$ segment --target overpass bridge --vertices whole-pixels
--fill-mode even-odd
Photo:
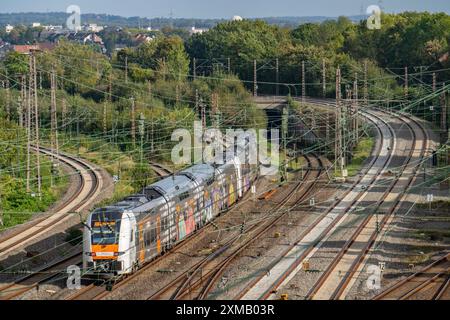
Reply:
[[[291,141],[295,141],[299,144],[306,146],[311,146],[322,142],[323,138],[319,129],[323,126],[319,122],[314,125],[305,120],[308,120],[297,110],[290,110],[288,130],[288,135]],[[288,102],[286,96],[258,96],[253,98],[253,102],[256,104],[257,108],[265,111],[268,118],[268,129],[276,128],[281,130],[283,118],[283,110],[288,106]]]

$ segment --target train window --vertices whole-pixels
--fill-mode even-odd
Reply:
[[[144,236],[145,247],[150,247],[151,245],[152,244],[156,242],[157,235],[156,228],[156,227],[153,223],[150,228],[145,231]]]
[[[161,225],[162,231],[165,231],[169,229],[169,221],[168,217],[164,217],[163,219],[162,217]]]
[[[151,201],[159,198],[162,197],[161,193],[157,190],[153,188],[149,188],[144,191],[147,198]]]
[[[144,233],[144,242],[146,247],[149,247],[151,243],[150,239],[151,237],[150,230],[146,230]]]
[[[155,243],[156,242],[157,234],[156,225],[153,223],[150,230],[150,241],[151,243]]]
[[[188,198],[189,198],[189,193],[187,192],[183,192],[185,193],[180,194],[180,201],[182,201]]]

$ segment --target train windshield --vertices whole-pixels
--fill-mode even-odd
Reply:
[[[92,236],[91,240],[93,245],[107,245],[118,244],[119,240],[122,212],[117,211],[113,211],[106,209],[99,209],[92,214],[91,222]]]

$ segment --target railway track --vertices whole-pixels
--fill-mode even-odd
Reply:
[[[355,206],[361,198],[363,194],[361,191],[363,186],[372,185],[390,161],[390,153],[395,143],[393,130],[388,126],[384,126],[382,130],[379,126],[375,126],[381,139],[381,143],[378,143],[375,155],[365,171],[360,176],[358,180],[349,188],[304,232],[295,243],[289,251],[285,252],[285,258],[280,261],[265,275],[259,277],[242,291],[237,297],[237,299],[249,300],[260,299],[274,299],[277,291],[289,282],[302,267],[302,263],[307,256],[312,252],[314,248],[324,237],[327,233],[336,228]],[[368,119],[376,125],[377,119]]]
[[[331,290],[332,294],[328,296],[321,295],[321,299],[337,299],[344,295],[351,282],[356,271],[361,269],[367,253],[375,242],[377,235],[373,230],[377,230],[378,226],[374,227],[374,216],[368,216],[359,227],[350,239],[346,243],[336,258],[321,277],[317,283],[309,293],[308,298],[314,298],[317,293],[324,287],[327,295],[330,292],[330,287],[326,288],[327,280],[331,275],[340,274],[337,270],[347,270],[344,266],[348,267],[348,269],[339,285]],[[387,225],[394,213],[401,203],[402,197],[402,192],[406,192],[410,187],[417,176],[418,166],[412,164],[411,168],[406,169],[414,155],[422,161],[428,148],[428,140],[427,133],[417,121],[411,120],[417,128],[413,129],[406,120],[405,122],[412,134],[414,142],[409,155],[405,161],[402,172],[405,176],[400,183],[397,180],[393,182],[383,196],[381,200],[377,202],[375,210],[379,209],[384,201],[394,201],[394,205],[386,214],[382,215],[382,219],[379,226],[381,229]],[[422,146],[418,148],[420,155],[417,156],[416,143],[416,132],[423,136],[422,141]],[[441,289],[441,293],[448,289],[448,281],[446,280]],[[330,105],[328,102],[312,100],[312,103],[319,104]],[[291,271],[287,271],[285,274],[280,276],[281,281]],[[366,244],[362,249],[358,248],[363,240]],[[267,292],[261,298],[267,298],[271,295]],[[396,193],[393,194],[394,188],[397,188]],[[403,187],[399,187],[398,184],[403,184]],[[273,290],[277,286],[271,286]],[[349,266],[349,261],[353,262]],[[302,256],[303,259],[308,256]]]
[[[149,162],[149,163],[151,167],[157,174],[159,176],[162,178],[164,178],[173,174],[173,171],[165,166],[158,163],[153,162]]]
[[[253,225],[240,236],[229,239],[219,250],[207,257],[173,280],[169,284],[147,298],[149,300],[163,300],[206,299],[217,281],[221,276],[227,267],[246,249],[264,235],[286,216],[287,211],[285,211],[269,220],[262,220],[258,223]],[[292,207],[304,201],[311,191],[324,170],[322,160],[318,157],[313,157],[305,156],[308,163],[308,167],[305,174],[304,180],[296,184],[292,191],[287,194],[281,202],[277,204],[273,211],[279,212],[284,206]],[[312,170],[308,168],[321,167],[323,169],[317,170]],[[239,243],[240,239],[244,239],[244,243]],[[317,160],[317,165],[312,164]],[[300,196],[295,199],[295,195]]]
[[[63,273],[61,270],[66,270],[67,267],[80,264],[81,258],[81,251],[78,251],[71,254],[66,257],[35,270],[31,273],[25,275],[11,283],[0,287],[0,300],[11,300],[18,297],[31,290],[39,287],[39,285],[48,281]]]
[[[175,255],[180,253],[184,247],[188,246],[192,242],[197,239],[200,235],[212,230],[214,227],[211,223],[195,233],[172,249],[163,256],[161,256],[150,262],[141,268],[135,273],[125,278],[118,279],[109,291],[105,285],[99,285],[92,283],[80,290],[67,297],[66,300],[100,300],[105,298],[114,292],[115,292],[121,288],[126,287],[131,281],[152,268],[163,259],[166,259],[170,255]],[[236,241],[232,238],[223,244],[222,248],[228,247]],[[192,268],[198,267],[201,262],[185,272],[175,280],[183,278],[188,273],[192,271]],[[168,169],[162,166],[157,165],[156,168],[165,168],[163,170],[169,171]],[[212,253],[218,255],[223,249],[219,249],[216,253]],[[162,174],[161,169],[155,172]],[[151,295],[155,297],[157,294]]]
[[[59,161],[64,163],[74,170],[80,177],[80,183],[77,189],[71,197],[66,202],[55,209],[53,214],[47,216],[36,220],[29,224],[25,230],[20,230],[5,237],[0,240],[0,258],[5,258],[8,254],[14,250],[22,248],[26,244],[40,236],[57,225],[67,220],[71,217],[70,212],[80,212],[90,204],[96,197],[102,188],[103,184],[102,178],[95,168],[86,162],[69,155],[63,154],[54,154],[51,150],[41,147],[40,152],[48,156],[53,156]]]
[[[110,292],[105,285],[99,285],[92,283],[70,295],[65,298],[65,300],[99,300],[107,296]],[[164,178],[173,174],[172,170],[158,163],[154,162],[150,162],[150,165],[152,168],[160,178]],[[122,279],[117,279],[119,280],[115,286],[115,290],[116,289],[125,285],[132,279],[132,276]],[[161,257],[149,263],[141,269],[140,269],[139,273],[144,271],[150,268],[155,264],[160,261]]]
[[[450,254],[447,254],[428,266],[416,273],[399,282],[373,298],[373,300],[446,300],[450,299],[449,287],[450,279]]]
[[[187,246],[201,233],[205,232],[205,228],[198,231],[198,232],[192,235],[166,253],[164,256],[159,256],[154,260],[148,263],[141,268],[135,273],[124,278],[116,279],[115,283],[111,283],[111,289],[104,283],[100,283],[100,284],[93,282],[81,289],[66,297],[65,300],[100,300],[104,298],[113,292],[125,286],[132,280],[138,276],[144,273],[153,267],[163,259],[167,258],[169,255],[173,255],[178,253],[178,251]]]
[[[412,160],[415,159],[423,160],[428,141],[427,134],[421,125],[410,118],[405,119],[401,117],[395,116],[407,127],[412,136],[412,146],[402,165],[399,173],[397,173],[399,179],[394,179],[380,197],[375,206],[364,218],[313,287],[308,293],[306,299],[313,299],[330,300],[344,298],[350,283],[357,270],[362,266],[367,254],[374,244],[380,230],[387,226],[388,222],[401,203],[402,195],[408,191],[414,180],[419,168]],[[390,207],[386,207],[387,203],[393,203]],[[409,119],[414,124],[415,128],[409,123]],[[420,146],[418,141],[422,142]],[[330,233],[327,238],[331,237]]]
[[[0,257],[31,241],[53,227],[69,218],[68,212],[81,212],[85,207],[89,205],[98,194],[102,187],[102,176],[89,163],[66,154],[53,155],[52,150],[40,147],[40,152],[46,155],[55,157],[59,161],[64,163],[75,171],[80,176],[80,182],[78,188],[69,199],[52,210],[55,214],[34,221],[26,230],[22,230],[1,239],[0,246],[1,250]],[[63,258],[43,266],[17,279],[13,282],[0,287],[0,300],[10,300],[16,298],[61,274],[61,270],[65,270],[68,266],[81,264],[81,249],[70,254]]]
[[[75,265],[81,265],[82,257],[82,253],[80,249],[64,258],[50,263],[16,280],[12,283],[0,287],[0,300],[11,300],[18,297],[31,290],[38,287],[43,284],[64,273],[60,270],[65,270],[68,266]],[[73,300],[77,300],[79,298],[86,298],[86,294],[91,295],[94,299],[96,295],[105,294],[105,288],[99,287],[91,284],[71,296]],[[77,191],[69,200],[69,202],[76,198],[83,192],[82,190],[86,185],[86,181],[80,171],[75,166],[71,166],[80,174],[80,186]],[[171,174],[170,170],[160,165],[153,163],[152,165],[161,169],[156,173],[162,177],[167,174]],[[87,164],[80,160],[70,156],[64,155],[64,158],[73,160],[80,164],[86,164],[86,169],[91,167]],[[60,207],[54,211],[58,212],[71,205],[67,202],[59,206]],[[41,148],[42,152],[48,155],[52,154],[50,150]],[[83,207],[83,201],[75,205],[74,209]],[[92,187],[93,191],[97,187]],[[59,160],[68,164],[68,163],[59,159]]]

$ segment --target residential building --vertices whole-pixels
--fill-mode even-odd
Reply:
[[[6,33],[10,33],[14,28],[14,26],[7,24],[9,25],[6,25],[5,29]]]
[[[88,24],[83,26],[83,30],[87,32],[91,32],[96,33],[100,32],[104,30],[104,28],[103,26],[99,26],[96,24]]]
[[[45,43],[40,43],[32,45],[14,45],[13,48],[14,51],[20,53],[24,54],[28,54],[32,51],[50,51],[54,49],[55,45],[55,44],[47,42]]]
[[[192,35],[197,34],[203,34],[205,32],[209,31],[209,29],[199,28],[197,29],[196,27],[192,27],[190,31],[191,36]]]
[[[155,36],[151,36],[144,34],[138,34],[134,36],[134,42],[138,45],[145,43],[148,43],[154,40],[155,38]]]

